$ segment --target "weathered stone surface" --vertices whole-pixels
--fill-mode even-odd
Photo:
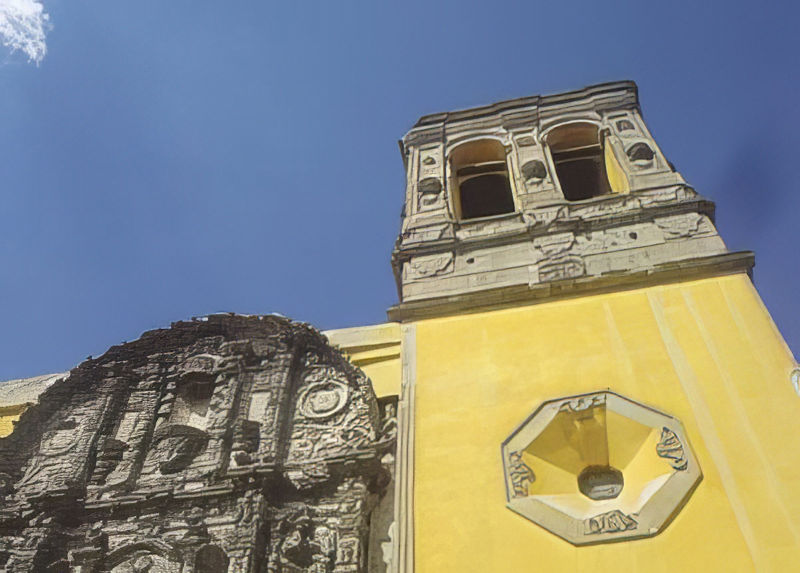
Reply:
[[[697,278],[751,270],[752,256],[747,253],[730,253],[714,227],[714,204],[698,194],[668,162],[643,121],[635,83],[613,82],[553,96],[533,96],[462,111],[423,116],[401,141],[407,176],[405,211],[392,259],[401,302],[388,311],[391,320],[406,321],[499,304],[542,301],[576,289],[586,292],[628,287],[641,277],[668,282],[676,266],[691,266]],[[460,210],[462,178],[489,167],[508,178],[511,198],[487,216],[467,216]],[[575,171],[562,177],[555,166],[577,161],[587,149],[595,148],[600,183]],[[567,233],[574,238],[563,252],[551,253],[538,247]],[[576,140],[589,132],[596,133],[597,145]],[[570,158],[556,160],[565,144]],[[565,186],[577,185],[566,194]],[[493,194],[482,197],[489,203]]]
[[[389,521],[375,514],[391,478],[394,449],[394,406],[377,401],[368,379],[312,328],[278,316],[254,317],[216,315],[144,334],[139,340],[111,348],[102,357],[84,362],[41,395],[38,404],[24,412],[12,434],[0,440],[0,569],[12,571],[128,571],[347,572],[367,571],[370,536],[388,538]],[[384,531],[370,531],[371,521],[383,524]]]

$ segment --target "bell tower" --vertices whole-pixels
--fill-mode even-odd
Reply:
[[[387,571],[407,572],[476,571],[788,571],[800,560],[800,425],[797,364],[751,283],[753,253],[728,251],[714,224],[714,204],[694,190],[666,158],[643,121],[635,83],[614,82],[556,95],[527,97],[472,109],[423,116],[400,142],[407,178],[402,227],[391,258],[400,299],[387,313],[396,326],[401,365],[393,548]],[[382,375],[363,349],[391,348],[375,327],[350,345],[363,354],[365,371]]]
[[[393,253],[393,264],[401,302],[388,313],[398,320],[438,316],[494,306],[626,288],[667,281],[749,271],[754,261],[751,253],[729,253],[713,225],[714,205],[689,186],[663,155],[642,119],[635,83],[614,82],[560,95],[528,97],[478,108],[422,117],[400,143],[408,176],[402,229]]]

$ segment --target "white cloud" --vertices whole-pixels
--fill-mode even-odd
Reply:
[[[29,61],[39,64],[46,54],[46,46],[45,37],[50,28],[49,15],[45,13],[43,4],[38,0],[0,0],[0,43],[13,53],[18,51],[26,55]]]

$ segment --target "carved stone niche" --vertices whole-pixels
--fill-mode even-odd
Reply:
[[[164,424],[157,429],[153,436],[152,455],[157,458],[159,471],[163,474],[175,473],[188,467],[197,456],[205,449],[209,439],[208,433],[193,426],[181,424]]]
[[[626,149],[626,154],[633,165],[640,169],[645,169],[654,165],[655,153],[648,143],[641,141],[635,143]]]
[[[583,545],[647,537],[659,533],[684,505],[703,476],[681,424],[677,419],[609,391],[545,401],[503,444],[502,452],[506,481],[508,508],[575,545]]]
[[[441,180],[437,177],[427,177],[419,182],[418,187],[418,206],[417,211],[422,212],[437,209],[444,206],[443,197],[443,188]]]

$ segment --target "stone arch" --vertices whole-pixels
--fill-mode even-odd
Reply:
[[[152,539],[131,544],[122,547],[110,553],[106,560],[106,569],[112,573],[180,573],[182,566],[182,560],[179,554],[171,545],[156,539]]]
[[[545,144],[559,186],[565,199],[573,202],[611,193],[606,168],[603,137],[597,122],[586,120],[557,123],[542,134],[542,140]]]
[[[454,211],[460,219],[471,219],[511,213],[515,212],[515,205],[505,145],[499,140],[490,136],[463,142],[449,151],[448,156]]]

